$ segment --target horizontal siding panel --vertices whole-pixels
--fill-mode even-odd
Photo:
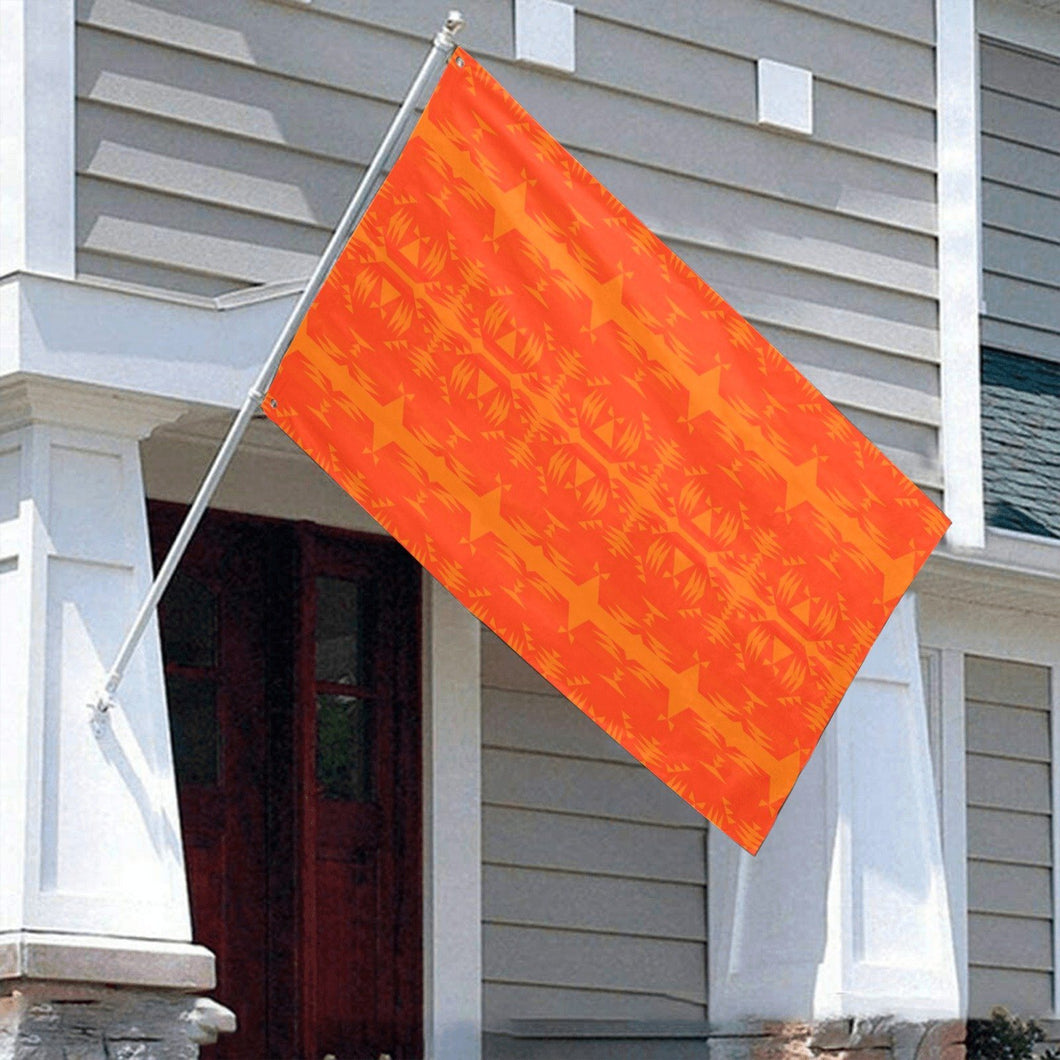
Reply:
[[[704,1060],[707,1032],[704,1026],[701,1040],[684,1038],[667,1038],[661,1035],[648,1038],[638,1035],[628,1038],[607,1036],[600,1038],[588,1036],[538,1038],[487,1033],[483,1039],[483,1060],[557,1060],[557,1047],[562,1050],[562,1060]]]
[[[82,27],[77,36],[78,98],[103,103],[237,136],[277,144],[339,160],[368,163],[394,115],[393,104],[323,86],[294,83],[287,78],[179,52],[157,45],[128,40]]]
[[[932,237],[757,195],[740,188],[715,185],[686,176],[640,166],[588,150],[578,150],[579,160],[654,231],[669,237],[757,258],[766,258],[931,298],[936,294],[935,242]]]
[[[819,79],[836,82],[929,107],[934,103],[933,49],[928,41],[922,44],[884,36],[871,29],[842,23],[807,10],[760,0],[713,0],[708,19],[695,4],[665,4],[645,5],[634,0],[579,0],[578,10],[660,33],[752,58],[762,55],[811,69]],[[763,27],[768,27],[765,41]]]
[[[1006,969],[983,968],[973,966],[969,968],[970,1016],[989,1019],[994,1006],[1001,1005],[1026,1018],[1052,1014],[1052,975],[1047,972],[1021,971]]]
[[[1060,330],[1035,328],[1006,321],[997,320],[987,317],[981,321],[981,345],[1060,362]]]
[[[937,333],[936,328],[883,320],[865,307],[861,310],[837,308],[826,304],[812,303],[772,291],[749,288],[727,281],[720,280],[711,285],[746,318],[756,325],[775,324],[788,328],[827,336],[833,340],[890,352],[896,355],[937,362]]]
[[[859,24],[868,28],[911,38],[929,45],[934,43],[934,29],[933,6],[923,0],[891,0],[886,4],[881,4],[874,0],[784,0],[788,5],[831,15],[836,18]]]
[[[242,142],[235,151],[230,137],[206,129],[190,128],[146,115],[120,112],[85,100],[79,108],[77,167],[79,174],[144,187],[154,191],[287,220],[330,231],[342,213],[364,169],[256,142]]]
[[[937,396],[906,386],[896,386],[846,371],[831,370],[813,365],[799,365],[804,375],[835,404],[923,424],[937,425],[940,420],[940,400]],[[937,452],[937,444],[934,432],[917,432],[926,453],[933,454]],[[902,443],[909,442],[900,427],[898,434]]]
[[[684,40],[664,37],[629,24],[587,16],[584,5],[579,5],[576,32],[577,54],[576,74],[579,80],[636,94],[685,109],[707,113],[747,123],[755,121],[755,70],[753,60]],[[546,82],[558,94],[566,88],[564,80],[550,80]],[[491,60],[490,65],[506,81],[497,62]]]
[[[504,748],[542,752],[564,756],[579,756],[634,765],[636,760],[577,707],[557,694],[549,695],[518,693],[485,688],[482,695],[482,737],[485,745]]]
[[[1027,99],[999,93],[985,89],[981,96],[981,129],[986,135],[1006,142],[1004,146],[996,149],[1003,150],[1013,144],[1019,144],[1054,154],[1060,147],[1060,111],[1056,107],[1056,98],[1048,105]]]
[[[693,829],[673,829],[606,819],[580,817],[525,809],[485,806],[482,815],[483,860],[495,864],[573,871],[643,880],[655,880],[702,885],[706,878],[706,826],[700,833]]]
[[[1026,812],[1049,812],[1051,803],[1050,792],[1050,770],[1048,764],[1026,762],[970,753],[967,756],[967,796],[969,804],[1018,810]]]
[[[483,871],[483,918],[486,923],[502,923],[547,929],[556,928],[637,937],[646,937],[703,943],[706,938],[705,887],[613,878],[485,864]]]
[[[1051,817],[1046,814],[1024,814],[974,807],[969,807],[967,817],[967,848],[969,856],[988,860],[1013,861],[1047,867],[1051,864]]]
[[[703,818],[661,781],[643,767],[572,759],[567,760],[486,748],[483,753],[483,801],[490,804],[552,810],[601,817],[696,828],[702,828]]]
[[[999,140],[988,135],[982,135],[981,142],[982,174],[984,181],[1022,188],[1053,198],[1060,197],[1060,173],[1058,169],[1059,156],[1055,153],[1017,143]]]
[[[1060,98],[1060,64],[1050,60],[1037,57],[1021,50],[1006,47],[990,41],[984,41],[980,52],[980,81],[985,90],[994,90],[1030,100],[1050,104]]]
[[[981,702],[996,703],[1046,710],[1050,710],[1050,673],[1049,668],[1033,664],[968,655],[965,659],[965,690],[967,698]]]
[[[675,241],[673,250],[712,286],[720,290],[724,286],[743,290],[782,291],[789,297],[809,305],[819,305],[840,312],[859,312],[870,306],[874,318],[884,325],[914,327],[931,331],[937,323],[937,304],[932,299],[879,288],[868,292],[864,284],[818,271],[798,269],[776,261],[752,261],[690,242]]]
[[[233,215],[230,211],[137,189],[123,188],[91,178],[82,178],[79,185],[78,242],[85,249],[169,266],[237,277],[245,283],[261,283],[310,276],[329,234],[277,220]]]
[[[1037,194],[1023,189],[984,181],[982,191],[984,217],[993,228],[1021,232],[1033,238],[1060,242],[1060,208],[1043,208],[1042,200]]]
[[[940,492],[936,495],[931,492],[942,489],[942,474],[936,457],[927,457],[888,445],[881,445],[881,452],[907,478],[917,483],[936,507],[941,508],[940,501],[942,497]],[[846,411],[849,421],[858,427],[858,415],[854,410],[840,408],[841,412]]]
[[[1060,284],[1060,243],[1046,241],[1011,232],[1002,231],[987,225],[983,232],[984,269],[990,272],[1026,280],[1051,288],[1054,299]],[[1060,202],[1056,208],[1060,210]]]
[[[838,401],[841,410],[866,436],[886,452],[899,451],[931,460],[937,456],[937,433],[931,428],[848,406]]]
[[[636,1020],[679,1020],[702,1019],[705,1015],[705,1003],[662,995],[642,994],[601,990],[567,989],[546,984],[529,985],[484,981],[483,986],[483,1006],[486,1029],[502,1026],[509,1020],[543,1019]]]
[[[212,298],[243,287],[243,282],[239,278],[207,275],[194,271],[172,269],[146,262],[127,259],[121,256],[78,249],[76,258],[78,274],[149,288],[156,288]]]
[[[970,912],[993,913],[1039,917],[1047,921],[1052,914],[1050,871],[1045,868],[1001,864],[970,860],[968,867],[968,906]]]
[[[804,372],[814,368],[839,371],[868,380],[896,386],[900,389],[911,389],[927,398],[937,399],[939,391],[939,372],[936,364],[897,356],[882,351],[837,341],[827,336],[792,330],[777,324],[762,324],[761,332],[771,343]]]
[[[972,752],[1011,756],[1046,763],[1050,761],[1050,740],[1049,715],[1043,711],[1022,709],[970,701],[967,707],[967,749]]]
[[[1014,917],[1003,917],[972,913],[969,917],[968,950],[970,963],[982,966],[1040,971],[1051,971],[1053,966],[1051,925],[1048,921]]]
[[[1057,332],[1060,328],[1056,313],[1057,292],[1055,287],[1035,284],[984,270],[983,285],[986,310],[992,317],[1049,332]]]
[[[929,108],[913,106],[824,81],[817,84],[814,91],[813,136],[829,143],[876,157],[888,159],[921,169],[935,170],[934,110]]]
[[[530,666],[498,636],[482,624],[480,645],[481,661],[481,680],[484,688],[527,692],[555,696],[559,694],[551,684]]]
[[[492,924],[483,924],[483,977],[486,981],[617,990],[666,996],[693,1003],[705,1001],[706,995],[704,948],[701,943],[635,938]]]

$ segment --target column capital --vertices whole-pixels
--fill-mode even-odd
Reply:
[[[175,421],[189,409],[185,403],[142,393],[71,382],[43,376],[19,373],[0,380],[0,432],[35,424],[46,424],[139,440],[148,437],[156,427]]]

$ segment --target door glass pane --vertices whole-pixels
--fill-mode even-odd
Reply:
[[[213,679],[169,674],[166,679],[166,687],[176,774],[179,784],[216,785],[218,781],[220,749],[216,701],[216,683]]]
[[[218,610],[216,596],[207,586],[185,573],[177,571],[165,593],[163,608],[163,629],[164,651],[167,663],[193,667],[210,667],[216,664]]]
[[[372,595],[370,586],[362,582],[346,580],[333,577],[318,577],[317,582],[316,642],[315,675],[317,680],[365,687],[370,681],[371,646],[368,641],[372,627],[371,617]]]
[[[376,798],[372,704],[356,697],[321,693],[317,698],[317,729],[316,778],[322,798],[345,801],[370,802]]]

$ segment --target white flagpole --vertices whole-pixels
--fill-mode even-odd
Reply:
[[[466,22],[458,10],[449,12],[406,96],[372,159],[312,275],[288,318],[255,382],[249,391],[204,479],[107,675],[103,688],[90,704],[98,716],[116,705],[115,694],[130,660],[158,604],[238,446],[309,306],[351,235],[396,144],[409,123],[417,100],[428,82],[435,79],[456,46],[455,35]]]

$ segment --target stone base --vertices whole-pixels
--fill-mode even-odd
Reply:
[[[172,990],[35,980],[8,980],[0,992],[0,1060],[196,1060],[200,1045],[215,1042],[218,1035],[235,1030],[235,1015],[213,1001]]]
[[[710,1040],[710,1060],[965,1060],[965,1022],[957,1020],[909,1022],[887,1017],[871,1018],[840,1019],[811,1023],[761,1023],[733,1029],[719,1027],[712,1032]]]

